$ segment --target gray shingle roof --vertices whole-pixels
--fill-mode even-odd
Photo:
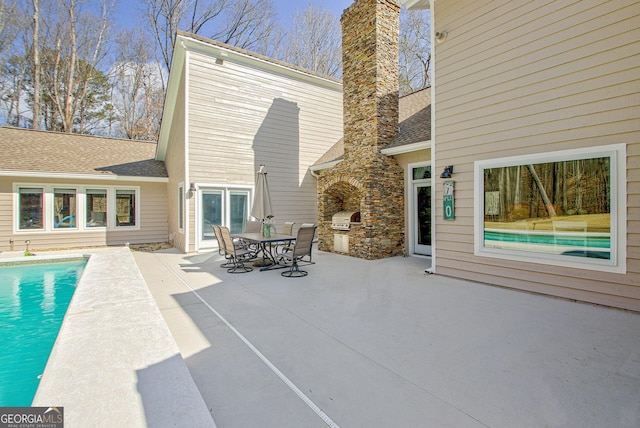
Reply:
[[[107,138],[73,134],[4,127],[0,127],[0,172],[13,172],[56,173],[143,177],[164,178],[168,177],[164,162],[155,160],[156,144],[151,142]]]
[[[394,148],[420,142],[431,141],[431,97],[430,88],[426,88],[404,96],[399,99],[399,131],[397,135],[386,148]],[[321,165],[343,159],[344,155],[344,138],[342,138],[331,147],[313,166]]]

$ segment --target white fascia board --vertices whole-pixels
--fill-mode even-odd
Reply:
[[[0,177],[7,177],[29,178],[52,179],[85,180],[123,181],[152,182],[168,182],[168,177],[151,177],[129,176],[113,175],[75,174],[52,172],[38,172],[16,171],[0,171]]]
[[[430,8],[430,4],[429,0],[400,0],[400,4],[405,7],[409,10],[413,10],[428,9]]]
[[[415,143],[405,145],[381,150],[381,153],[387,155],[395,155],[414,152],[421,150],[426,150],[430,149],[431,145],[431,140]]]
[[[342,162],[344,160],[342,159],[341,159],[333,161],[309,167],[312,172],[315,172],[323,170],[328,169]]]
[[[161,120],[161,126],[156,151],[156,155],[155,159],[159,161],[165,161],[171,127],[177,100],[181,78],[184,69],[185,59],[186,55],[184,45],[179,42],[181,36],[178,36],[173,54],[171,66],[163,107],[163,112]]]

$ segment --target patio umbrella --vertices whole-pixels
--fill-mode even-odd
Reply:
[[[251,214],[254,218],[258,219],[264,222],[267,218],[273,217],[273,211],[272,211],[270,194],[267,179],[267,174],[264,170],[265,165],[260,165],[260,168],[257,174],[255,190],[253,204]]]

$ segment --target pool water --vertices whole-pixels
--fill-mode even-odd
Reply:
[[[65,314],[86,263],[86,259],[76,259],[70,261],[47,263],[16,264],[8,266],[0,265],[0,406],[30,406],[33,399]]]

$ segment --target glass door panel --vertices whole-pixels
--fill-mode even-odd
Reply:
[[[414,184],[414,205],[416,208],[415,216],[414,239],[414,254],[431,255],[432,238],[431,217],[431,184]]]
[[[248,217],[248,210],[249,192],[236,192],[232,191],[229,196],[230,198],[230,233],[242,233],[245,229],[246,221]]]
[[[215,241],[215,237],[212,225],[222,225],[222,216],[223,212],[222,197],[222,191],[211,191],[203,190],[201,193],[201,228],[201,239],[203,242],[208,241]]]

